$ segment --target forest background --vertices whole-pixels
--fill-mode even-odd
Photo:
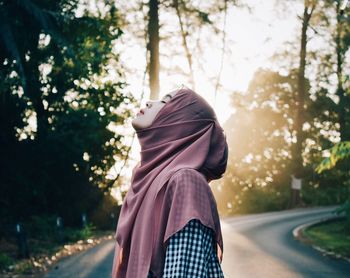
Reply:
[[[63,220],[65,226],[78,227],[84,219],[101,229],[115,229],[121,204],[130,184],[131,170],[139,159],[139,147],[130,123],[132,119],[148,99],[158,99],[173,88],[185,84],[206,98],[215,109],[226,134],[229,146],[229,160],[226,173],[221,180],[211,182],[221,216],[280,210],[302,206],[314,206],[347,203],[350,195],[350,164],[349,160],[350,122],[350,29],[348,9],[341,13],[341,1],[278,1],[228,0],[212,1],[152,0],[148,1],[76,0],[0,0],[0,131],[0,221],[2,238],[18,223],[27,223],[32,231],[49,226],[59,218]],[[299,183],[300,188],[290,187]]]

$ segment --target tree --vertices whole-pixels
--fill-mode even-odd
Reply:
[[[1,107],[12,105],[11,109],[1,111],[1,126],[7,134],[1,133],[1,152],[0,161],[2,193],[0,199],[2,205],[1,216],[3,221],[11,221],[28,217],[34,214],[58,214],[65,218],[67,223],[78,223],[81,212],[91,212],[99,203],[104,195],[101,189],[105,186],[107,173],[114,163],[116,158],[124,158],[124,147],[119,144],[123,136],[114,133],[109,127],[111,123],[122,124],[129,115],[128,111],[117,109],[121,104],[134,101],[132,96],[121,93],[126,84],[123,79],[123,72],[118,62],[118,53],[113,50],[113,46],[122,34],[118,24],[119,14],[113,4],[108,1],[94,10],[77,1],[52,1],[27,0],[23,1],[2,1],[0,6],[2,17],[1,26],[3,39],[0,44],[1,84]],[[110,72],[114,73],[114,78],[110,78]]]
[[[335,168],[338,161],[345,161],[349,164],[350,156],[350,141],[346,141],[338,143],[329,150],[330,154],[330,156],[322,160],[319,164],[315,170],[316,170],[319,174],[325,171],[330,169]],[[347,221],[346,225],[350,230],[350,189],[348,192],[348,197],[346,201],[338,208],[334,211],[339,215],[343,212],[345,212]],[[348,181],[348,186],[349,184],[349,179]]]
[[[149,70],[149,79],[151,95],[151,99],[157,99],[159,96],[159,67],[160,69],[159,60],[159,17],[158,12],[159,8],[158,7],[159,5],[158,0],[149,0],[149,5],[148,34],[149,40],[148,49],[150,53]]]
[[[316,1],[304,0],[304,11],[302,19],[301,17],[302,22],[301,35],[300,50],[298,78],[298,86],[296,98],[296,107],[294,123],[294,130],[296,138],[296,142],[293,146],[292,151],[292,159],[294,163],[294,176],[301,179],[304,175],[302,153],[302,145],[304,138],[302,129],[305,121],[305,116],[304,118],[305,110],[304,105],[306,94],[308,93],[308,89],[305,85],[305,72],[307,44],[307,29],[308,29],[310,20],[317,3]],[[300,201],[300,190],[294,190],[292,189],[291,193],[296,195],[295,199],[292,195],[290,206],[293,207],[296,205],[293,201],[294,200]]]

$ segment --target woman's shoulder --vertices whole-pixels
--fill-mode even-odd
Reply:
[[[192,168],[182,168],[178,170],[171,176],[170,182],[173,181],[179,182],[184,181],[190,181],[203,182],[207,184],[207,181],[204,175],[205,174],[203,174],[197,170]]]

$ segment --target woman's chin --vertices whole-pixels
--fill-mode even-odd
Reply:
[[[152,121],[150,121],[149,117],[145,116],[144,118],[143,115],[139,115],[132,119],[131,123],[134,129],[137,130],[138,130],[150,127],[152,123]]]
[[[140,130],[140,129],[144,128],[142,123],[139,122],[141,121],[137,118],[134,118],[131,122],[132,127],[136,130]]]
[[[136,130],[139,129],[136,118],[134,118],[131,122],[132,127]]]

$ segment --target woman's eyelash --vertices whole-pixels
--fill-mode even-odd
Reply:
[[[161,102],[166,103],[164,100],[161,100]]]

